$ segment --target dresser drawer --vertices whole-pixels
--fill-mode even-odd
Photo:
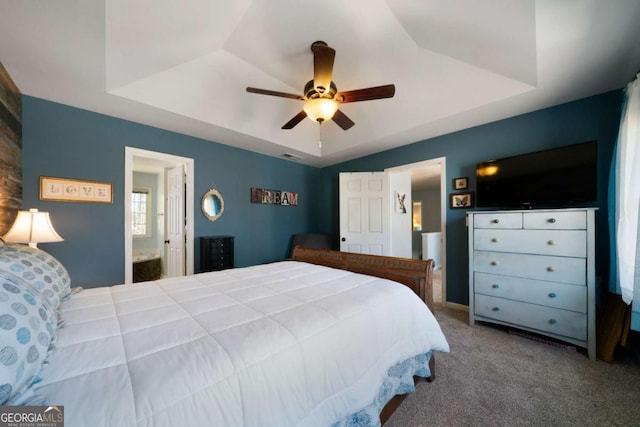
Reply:
[[[474,249],[488,251],[509,252],[578,257],[586,257],[586,233],[582,230],[550,230],[546,231],[534,230],[475,229],[474,234]]]
[[[586,230],[586,211],[566,211],[564,212],[527,212],[523,214],[523,218],[524,228],[529,229],[563,229],[568,230],[577,229]]]
[[[587,329],[586,314],[552,308],[505,299],[475,294],[475,315],[519,326],[580,340],[587,340]]]
[[[204,240],[202,244],[206,245],[208,251],[212,254],[225,253],[229,253],[233,249],[232,240],[225,238],[218,239],[212,239]]]
[[[587,313],[587,290],[586,286],[544,281],[483,273],[475,272],[474,277],[474,292],[480,294],[525,302],[584,313]]]
[[[574,258],[536,255],[480,251],[474,251],[473,271],[511,276],[582,285],[586,284],[586,258]]]
[[[223,254],[218,254],[220,255],[211,256],[208,262],[209,269],[217,270],[227,268],[232,268],[233,258],[232,256]]]
[[[484,214],[474,214],[474,227],[477,228],[504,229],[515,229],[522,228],[523,222],[522,222],[522,213],[488,213]]]

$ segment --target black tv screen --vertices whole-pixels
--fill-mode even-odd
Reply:
[[[512,208],[561,207],[567,207],[577,204],[593,202],[597,200],[597,141],[592,141],[478,163],[476,168],[477,190],[477,207]]]

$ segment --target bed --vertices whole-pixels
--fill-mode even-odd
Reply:
[[[89,289],[73,294],[67,272],[53,257],[38,249],[0,247],[0,302],[4,313],[18,301],[31,301],[24,326],[14,325],[14,329],[33,329],[22,355],[16,343],[16,360],[23,368],[4,367],[0,379],[0,398],[3,404],[64,405],[65,426],[176,426],[246,425],[275,426],[298,425],[315,426],[377,425],[389,415],[396,395],[413,391],[414,376],[434,378],[433,352],[448,352],[448,344],[429,308],[432,261],[409,260],[295,247],[290,260],[254,266],[128,285]],[[0,339],[15,339],[16,333],[0,327]],[[21,264],[20,257],[28,258],[30,265]],[[6,359],[0,348],[0,364]],[[46,273],[50,281],[41,280]]]

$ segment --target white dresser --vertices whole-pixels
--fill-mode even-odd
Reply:
[[[590,359],[595,360],[596,355],[595,336],[595,212],[596,208],[578,209],[469,212],[469,279],[470,287],[469,304],[470,324],[480,321],[502,324],[542,334],[586,348]]]

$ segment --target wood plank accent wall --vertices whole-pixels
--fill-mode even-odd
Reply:
[[[22,204],[22,100],[20,92],[0,61],[0,236],[4,235],[13,223]]]

